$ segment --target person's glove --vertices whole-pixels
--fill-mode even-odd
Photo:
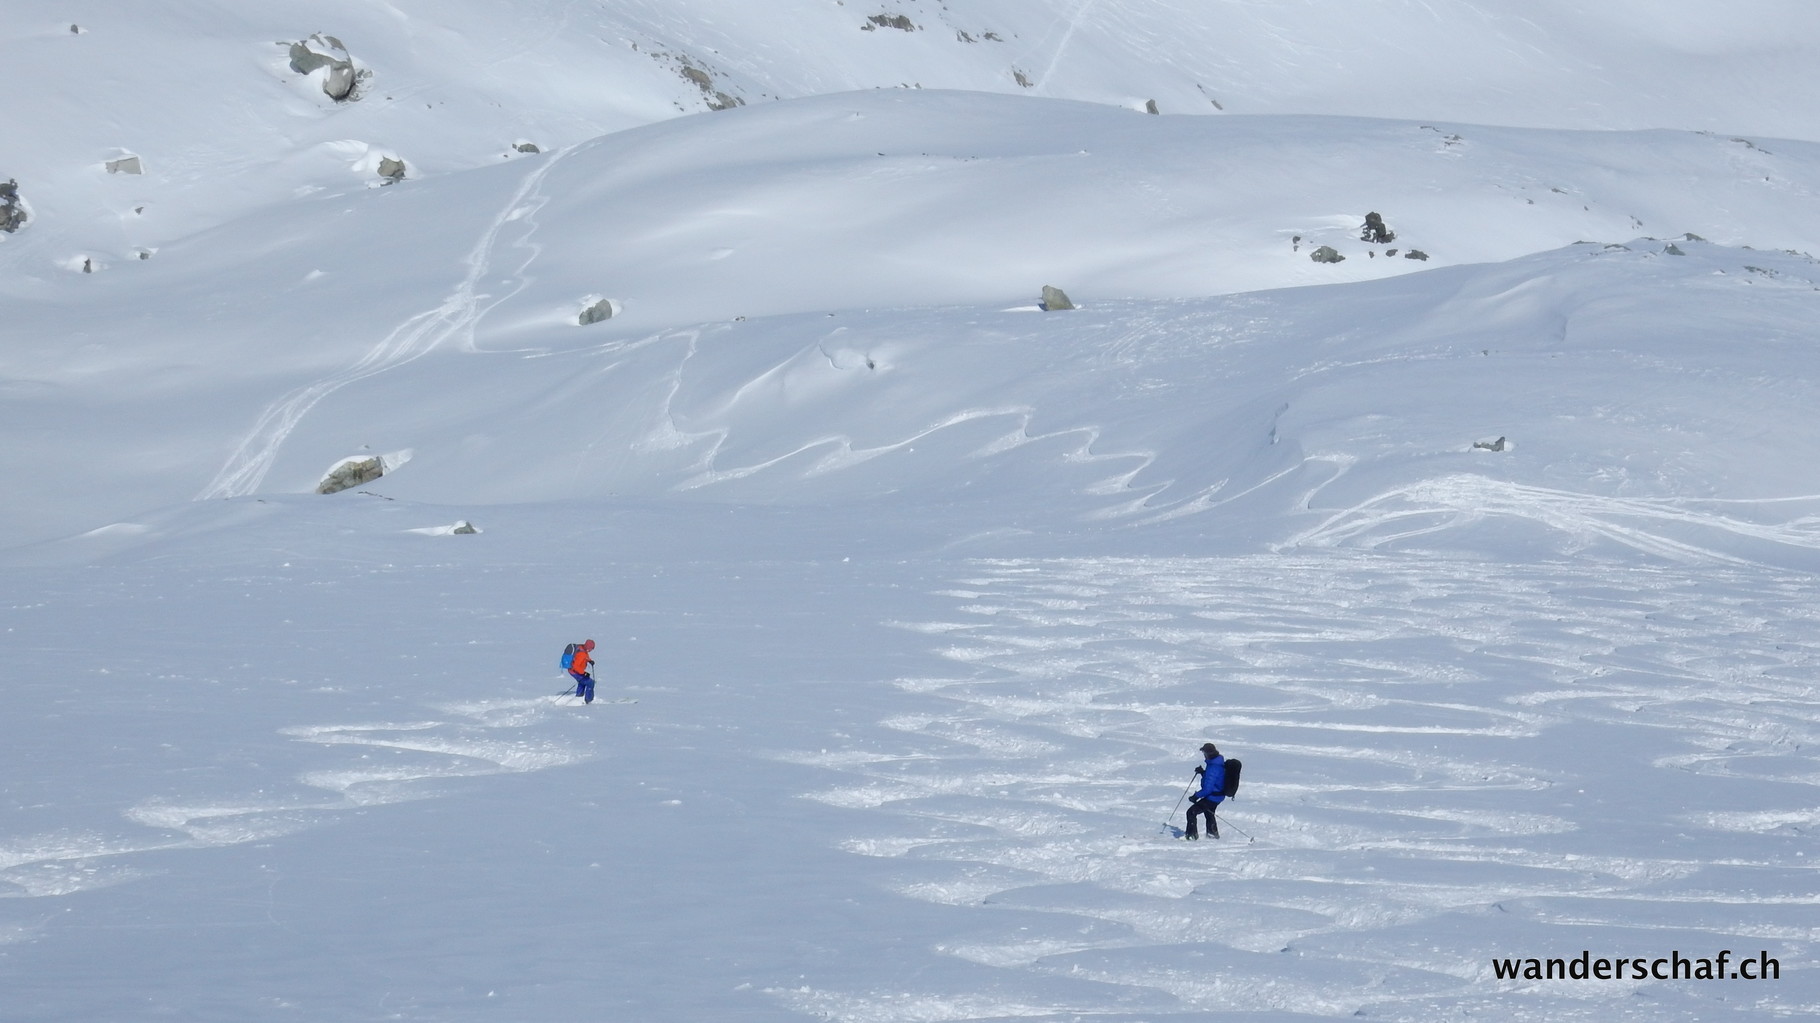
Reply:
[[[1197,776],[1203,776],[1205,771],[1204,766],[1195,768],[1193,773]]]

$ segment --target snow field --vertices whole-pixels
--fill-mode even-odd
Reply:
[[[1126,535],[1132,554],[975,558],[906,554],[920,524],[875,509],[495,508],[479,536],[426,535],[421,525],[475,512],[351,494],[206,501],[38,552],[95,566],[76,574],[14,555],[12,576],[36,595],[7,606],[0,627],[33,640],[14,652],[23,755],[61,768],[11,778],[0,917],[9,982],[28,1011],[124,1017],[143,1004],[200,1018],[277,1018],[293,1011],[432,1019],[515,1018],[570,1006],[840,1020],[1269,1017],[1701,1019],[1804,1013],[1814,1005],[1812,819],[1811,606],[1803,573],[1745,563],[1593,555],[1526,562],[1346,541],[1269,553],[1168,557],[1135,551],[1165,539],[1153,530]],[[1614,956],[1771,949],[1785,971],[1777,983],[1507,983],[1489,977],[1491,957],[1575,955],[1583,947]],[[1178,843],[1162,829],[1206,737],[1248,766],[1222,842]],[[602,694],[639,703],[563,707],[548,632],[607,642]],[[95,955],[138,964],[131,984],[72,994]],[[170,939],[152,950],[125,923],[139,918]],[[103,634],[102,666],[66,658]],[[1013,542],[1059,551],[1079,542],[1059,535]],[[1187,520],[1165,545],[1208,544]]]
[[[854,777],[814,798],[886,818],[876,836],[849,840],[849,851],[905,863],[899,893],[998,917],[999,941],[955,940],[945,951],[977,963],[1153,993],[1152,1014],[1282,1012],[1414,1020],[1465,1017],[1495,1001],[1501,1018],[1718,1018],[1730,1012],[1805,1012],[1813,997],[1804,981],[1722,992],[1654,984],[1491,984],[1491,958],[1678,949],[1811,948],[1814,868],[1806,856],[1805,819],[1772,808],[1808,800],[1816,716],[1789,685],[1813,656],[1803,578],[1776,572],[1577,564],[1506,566],[1444,557],[1290,553],[1246,558],[986,561],[956,584],[952,619],[899,625],[937,640],[961,675],[903,680],[932,710],[883,720],[878,754],[804,758]],[[1222,844],[1169,842],[1160,823],[1179,793],[1160,779],[1186,773],[1204,736],[1247,763],[1245,791],[1228,806]],[[891,1019],[899,1000],[849,991],[811,1004],[844,1019]],[[1111,1012],[1108,1003],[1056,1001],[1040,1012],[1011,1004],[975,1017]],[[1716,861],[1693,850],[1724,847]]]
[[[1288,1019],[1698,1021],[1816,1016],[1814,624],[1820,195],[1813,5],[1793,1],[1327,5],[1133,0],[816,3],[178,3],[85,0],[0,25],[9,164],[32,220],[0,241],[0,684],[0,1021],[568,1020],[1131,1022]],[[1575,956],[1775,955],[1775,982],[1501,982],[1490,959]],[[1207,737],[1248,766],[1223,842],[1175,842],[1164,823]],[[372,78],[343,105],[286,65],[288,40],[335,33]],[[589,634],[603,642],[600,703],[559,699],[555,650]],[[309,495],[330,465],[380,455],[388,475],[356,493]],[[1063,286],[1081,308],[1037,310],[1041,285]],[[1399,234],[1387,245],[1358,239],[1370,210]],[[604,298],[614,317],[583,328],[577,314]]]

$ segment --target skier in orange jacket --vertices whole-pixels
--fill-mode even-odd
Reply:
[[[588,639],[577,648],[569,666],[569,673],[575,682],[575,695],[579,696],[587,703],[591,703],[594,697],[595,681],[588,670],[591,665],[591,654],[596,644],[592,639]]]

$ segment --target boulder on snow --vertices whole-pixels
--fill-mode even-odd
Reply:
[[[0,185],[0,230],[11,234],[24,224],[28,218],[18,194],[18,187],[16,179],[10,179]]]
[[[1361,240],[1375,244],[1387,243],[1393,240],[1396,236],[1394,232],[1388,229],[1381,215],[1376,212],[1370,212],[1366,216],[1360,235]]]
[[[330,469],[316,489],[317,494],[332,494],[368,483],[383,476],[385,467],[383,459],[377,456],[347,458]]]
[[[342,43],[335,37],[318,33],[289,45],[290,68],[297,73],[308,76],[320,70],[325,71],[322,86],[323,92],[338,103],[355,98],[356,87],[369,73],[358,69]]]
[[[874,31],[879,28],[890,28],[908,32],[917,30],[917,26],[906,16],[902,14],[893,15],[882,13],[868,17],[867,23],[862,25],[861,29],[865,31]]]
[[[1041,308],[1046,311],[1057,311],[1072,310],[1076,307],[1062,290],[1048,285],[1043,285],[1041,293]]]
[[[578,317],[578,324],[584,326],[610,319],[614,314],[613,303],[608,299],[600,299],[588,305],[581,311]]]
[[[1152,99],[1147,99],[1145,106],[1145,112],[1152,115],[1160,115],[1160,110],[1156,100]]]
[[[1310,258],[1314,261],[1320,263],[1337,263],[1345,260],[1345,256],[1330,246],[1322,245],[1312,252]]]
[[[1476,441],[1473,445],[1473,450],[1482,450],[1494,452],[1504,452],[1507,447],[1507,439],[1503,435],[1491,441]]]
[[[1429,258],[1428,254],[1421,250],[1417,249],[1410,249],[1403,258],[1421,261],[1427,261]]]
[[[408,169],[402,160],[391,157],[385,157],[380,160],[378,167],[378,174],[383,178],[387,184],[395,183],[405,178]]]
[[[131,155],[106,162],[105,166],[108,174],[122,174],[139,175],[143,173],[143,168],[141,158],[135,155]]]
[[[451,535],[476,535],[480,531],[467,520],[462,520],[454,525],[451,531]]]
[[[683,78],[693,84],[701,91],[709,109],[716,111],[724,110],[744,105],[743,99],[728,94],[715,88],[714,78],[709,72],[683,59],[679,71]]]
[[[521,141],[514,144],[514,150],[519,153],[524,154],[536,154],[541,152],[540,147],[531,142],[525,141]]]

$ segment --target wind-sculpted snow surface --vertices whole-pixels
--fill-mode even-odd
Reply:
[[[748,509],[629,500],[493,509],[476,536],[426,533],[451,510],[356,494],[206,501],[9,559],[8,648],[7,802],[0,806],[0,978],[24,1017],[126,1018],[143,1005],[186,1018],[358,1018],[380,1005],[407,1019],[513,1020],[612,1010],[640,1018],[1152,1020],[1283,1014],[1293,1018],[1683,1020],[1798,1016],[1820,1006],[1814,913],[1815,623],[1808,574],[1779,567],[1739,532],[1710,531],[1712,555],[1633,544],[1536,556],[1523,530],[1462,527],[1395,539],[1330,531],[1272,553],[1197,532],[1191,517],[1123,533],[959,533],[980,523],[968,504]],[[1776,980],[1500,980],[1495,958],[1575,958],[1583,949],[1607,957],[1770,955]],[[1197,745],[1209,738],[1248,766],[1219,843],[1171,837]],[[559,701],[555,650],[594,636],[606,704]],[[943,554],[951,544],[1029,556]],[[91,981],[97,956],[113,964],[109,984]]]
[[[981,998],[964,990],[845,988],[778,992],[788,1004],[843,1020],[961,1019],[1131,1013],[1144,1019],[1280,1012],[1300,1018],[1705,1019],[1811,1011],[1816,869],[1805,848],[1816,774],[1812,615],[1806,577],[1760,569],[1652,568],[1612,563],[1509,566],[1452,558],[1296,553],[1259,557],[981,562],[954,583],[950,617],[898,623],[938,644],[954,673],[897,680],[921,705],[882,720],[869,744],[800,758],[843,776],[812,798],[871,817],[843,847],[894,864],[890,888],[909,897],[967,909],[940,952],[1026,977],[1054,980],[1050,1000]],[[1492,959],[1573,956],[1590,945],[1596,955],[1716,955],[1721,948],[1787,950],[1780,984],[1496,981]],[[1242,797],[1227,804],[1223,842],[1177,843],[1163,824],[1205,738],[1247,763]]]

